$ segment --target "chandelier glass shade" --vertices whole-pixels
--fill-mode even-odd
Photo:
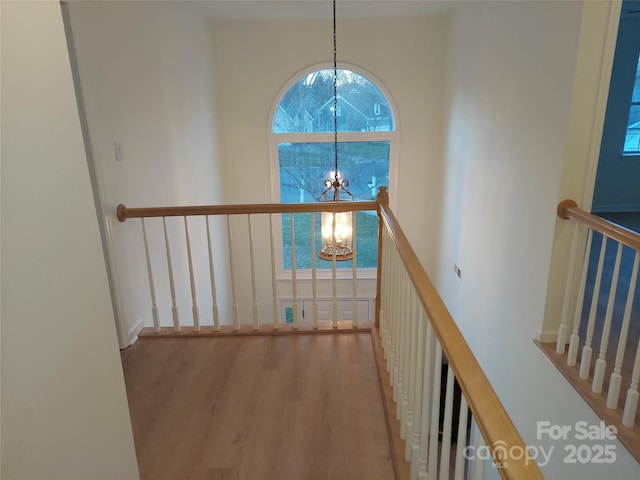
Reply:
[[[325,260],[332,260],[335,251],[336,261],[353,259],[352,236],[352,212],[339,212],[335,213],[329,212],[321,212],[322,248],[318,253],[318,257]]]

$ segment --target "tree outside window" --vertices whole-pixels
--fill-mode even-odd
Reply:
[[[341,177],[349,181],[349,190],[357,201],[375,200],[379,186],[389,186],[389,167],[394,117],[388,101],[377,86],[361,74],[345,69],[337,69],[337,99],[334,103],[333,69],[319,69],[303,75],[287,90],[280,100],[273,119],[273,133],[277,142],[279,190],[280,201],[284,203],[317,202],[334,167],[334,105],[336,104],[337,129],[340,133],[338,143],[338,165]],[[356,216],[357,262],[358,268],[375,268],[377,260],[377,218],[374,212],[358,212]],[[311,259],[320,247],[320,214],[314,215],[316,238],[311,240],[311,214],[294,214],[296,253],[296,268],[303,269],[311,267]],[[291,269],[290,215],[282,215],[283,260],[285,269]],[[317,260],[317,268],[331,268],[330,262]],[[352,261],[339,262],[339,268],[352,268]]]

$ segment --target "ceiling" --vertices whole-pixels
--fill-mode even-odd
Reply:
[[[239,20],[269,20],[326,19],[332,17],[332,0],[206,0],[197,2],[205,14],[214,19]],[[351,18],[365,18],[398,17],[425,15],[444,12],[450,9],[453,1],[419,0],[338,0],[336,8],[338,19]]]

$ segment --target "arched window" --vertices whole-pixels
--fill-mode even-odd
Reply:
[[[286,203],[317,202],[325,188],[324,182],[334,169],[334,111],[333,66],[315,66],[300,73],[289,81],[278,97],[272,112],[270,132],[273,201]],[[338,167],[341,178],[349,180],[349,190],[357,201],[365,201],[374,199],[380,186],[393,185],[397,130],[394,109],[379,83],[371,80],[371,75],[358,71],[356,67],[340,65],[337,71],[337,91]],[[358,214],[358,266],[362,268],[376,268],[377,238],[375,234],[377,224],[375,215]],[[310,268],[311,242],[304,230],[310,219],[300,221],[296,220],[296,267]],[[288,219],[283,218],[283,267],[290,268],[290,244]],[[341,262],[339,266],[351,268],[351,262]],[[318,268],[331,267],[320,262]],[[298,235],[298,222],[301,226]]]

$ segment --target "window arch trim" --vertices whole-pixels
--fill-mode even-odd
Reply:
[[[323,62],[305,68],[292,75],[282,87],[277,94],[271,107],[268,119],[268,132],[272,135],[288,135],[288,133],[273,133],[274,126],[277,110],[285,95],[295,83],[305,76],[316,71],[322,70],[333,69],[333,63]],[[393,129],[384,132],[387,133],[395,132],[400,130],[399,119],[397,113],[397,108],[392,96],[384,84],[374,75],[368,71],[356,65],[350,63],[338,62],[336,67],[340,70],[348,70],[362,76],[371,82],[383,95],[389,107],[392,119]],[[325,133],[323,132],[300,132],[291,134],[302,135],[311,135],[315,133]],[[373,132],[352,132],[355,133],[375,133]],[[342,135],[351,132],[338,132]]]

